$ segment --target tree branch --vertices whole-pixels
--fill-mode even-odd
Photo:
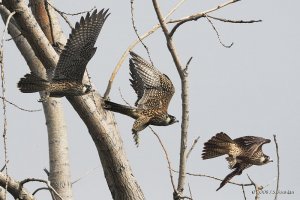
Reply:
[[[248,174],[247,174],[249,181],[250,179],[251,185],[253,185],[255,189],[255,200],[259,200],[259,194],[260,192],[263,188],[263,186],[259,186],[252,180]]]
[[[50,181],[41,179],[33,178],[28,178],[24,179],[24,180],[20,182],[20,188],[22,188],[25,183],[34,182],[41,182],[46,184],[49,189],[49,191],[53,192],[54,194],[62,200],[64,200],[62,196],[61,198],[61,195],[51,186]]]
[[[188,157],[185,159],[188,159],[190,154],[196,145],[198,141],[200,138],[200,136],[198,136],[194,141],[191,147],[188,152],[186,157]]]
[[[8,175],[8,166],[7,168],[8,158],[7,139],[7,127],[8,123],[7,118],[5,93],[6,91],[5,79],[4,60],[3,61],[4,55],[3,51],[5,38],[6,33],[8,30],[8,26],[10,22],[10,21],[15,13],[16,12],[13,12],[8,15],[8,16],[5,23],[5,28],[3,31],[3,33],[0,46],[0,54],[1,82],[1,89],[3,98],[2,98],[3,118],[3,132],[2,136],[3,138],[4,158],[6,166],[5,169],[5,173],[7,177]],[[5,190],[4,195],[6,199],[6,196],[8,180],[6,180]]]
[[[280,159],[279,154],[278,145],[275,133],[273,136],[273,137],[275,144],[276,149],[277,161],[277,173],[276,188],[274,200],[277,200],[277,198],[279,187],[280,171]]]
[[[149,126],[149,127],[154,135],[156,136],[164,152],[166,160],[167,160],[169,173],[171,182],[173,189],[174,192],[176,192],[176,189],[173,178],[172,169],[171,163],[166,149],[162,141],[159,136],[152,128],[152,127]]]
[[[226,2],[215,7],[206,11],[198,13],[185,17],[184,17],[180,19],[175,20],[171,20],[167,23],[176,23],[176,24],[170,32],[170,36],[172,37],[177,29],[182,25],[186,23],[186,22],[193,21],[197,21],[199,19],[204,17],[209,13],[213,12],[229,5],[238,2],[242,0],[231,0],[227,2]]]
[[[4,188],[5,188],[6,183],[7,181],[7,190],[15,199],[30,200],[35,200],[34,196],[30,193],[23,187],[21,183],[15,180],[10,177],[5,175],[4,173],[0,172],[0,186]]]
[[[186,173],[186,166],[187,144],[188,133],[189,107],[189,93],[188,95],[189,87],[189,83],[187,78],[188,74],[186,73],[185,72],[183,67],[179,60],[179,58],[177,54],[176,49],[170,36],[161,12],[158,4],[156,0],[152,0],[153,5],[158,19],[161,26],[167,42],[167,46],[172,57],[177,70],[181,80],[181,86],[182,108],[182,113],[181,136],[180,155],[179,176],[177,190],[176,194],[174,194],[174,199],[177,199],[181,197],[184,190],[185,181]]]
[[[20,110],[27,112],[38,112],[42,110],[40,109],[32,109],[34,110],[30,109],[26,109],[19,106],[12,102],[1,96],[0,97],[2,99],[13,106]]]
[[[213,28],[214,30],[217,35],[219,42],[223,47],[227,48],[231,48],[232,47],[234,43],[233,42],[229,45],[224,44],[221,39],[220,36],[219,32],[218,31],[212,21],[205,15],[206,18]]]

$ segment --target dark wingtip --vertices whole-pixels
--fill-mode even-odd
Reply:
[[[133,57],[137,56],[137,54],[135,52],[131,51],[129,51],[129,54]]]

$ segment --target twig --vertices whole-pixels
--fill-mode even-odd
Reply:
[[[5,36],[8,29],[8,26],[10,22],[10,20],[16,12],[14,10],[8,17],[5,24],[5,28],[3,31],[3,33],[0,46],[0,56],[1,74],[1,84],[2,92],[3,100],[2,98],[3,110],[3,135],[4,153],[4,157],[5,163],[7,166],[8,160],[7,139],[7,122],[6,107],[5,94],[6,90],[5,85],[5,78],[4,65],[3,52]],[[8,184],[8,168],[6,165],[5,170],[6,177],[5,186],[5,191],[4,195],[6,199],[6,197]]]
[[[190,58],[187,63],[183,71],[184,71],[185,75],[186,76],[187,76],[188,70],[188,68],[193,58],[194,57],[190,57]]]
[[[23,181],[20,181],[20,185],[22,188],[24,184],[30,182],[41,182],[46,184],[50,191],[54,192],[61,200],[63,200],[63,199],[53,187],[51,186],[50,181],[45,180],[41,179],[31,178],[26,178],[28,179],[24,179]]]
[[[33,109],[35,110],[27,109],[23,108],[8,100],[1,96],[0,97],[0,98],[7,102],[8,103],[19,109],[23,111],[30,112],[38,112],[42,110],[43,109]]]
[[[85,174],[74,181],[73,180],[72,185],[76,183],[88,175],[93,172],[97,169],[99,169],[99,166],[96,167],[86,172]]]
[[[206,15],[206,17],[216,20],[223,22],[230,23],[237,23],[241,24],[246,23],[246,24],[249,23],[255,23],[262,22],[262,20],[235,20],[225,19],[217,17],[209,16],[211,15]]]
[[[242,189],[244,200],[248,200],[246,198],[245,190],[244,189],[244,185],[241,186]]]
[[[174,192],[176,192],[176,189],[173,178],[172,169],[171,163],[166,149],[162,141],[158,135],[152,128],[151,126],[148,126],[152,132],[157,138],[164,152],[166,160],[167,160],[169,173],[171,182],[173,189]]]
[[[189,183],[188,182],[188,186],[191,199],[193,199],[191,188]]]
[[[14,40],[15,39],[23,35],[22,34],[23,33],[18,34],[17,36],[13,37],[10,38],[5,40],[6,41]]]
[[[247,174],[249,181],[250,179],[251,185],[253,185],[255,189],[255,200],[259,200],[259,193],[261,189],[262,191],[263,187],[264,186],[259,186],[252,180],[248,174]]]
[[[177,29],[182,25],[187,22],[192,21],[196,21],[201,18],[208,14],[209,13],[213,12],[231,4],[235,3],[242,0],[231,0],[229,1],[224,3],[206,11],[199,13],[194,14],[180,19],[174,20],[169,21],[168,23],[176,23],[176,24],[170,32],[170,37],[172,37]]]
[[[48,5],[49,5],[64,19],[71,29],[73,29],[74,28],[70,21],[68,19],[66,15],[75,16],[75,15],[79,15],[89,12],[94,11],[92,10],[96,9],[95,5],[91,10],[87,11],[84,11],[76,13],[68,13],[61,11],[47,1],[46,1]]]
[[[205,15],[206,18],[213,28],[215,32],[217,35],[219,41],[222,46],[226,48],[231,48],[232,47],[234,43],[233,42],[229,45],[225,45],[222,41],[218,32],[212,21]]]
[[[277,198],[279,187],[280,171],[280,162],[279,155],[278,144],[276,139],[276,135],[274,133],[273,137],[275,144],[276,149],[277,161],[277,175],[276,190],[274,200],[277,200]]]
[[[119,92],[119,93],[122,99],[125,103],[126,104],[131,107],[130,103],[126,101],[122,94],[120,87],[118,88]]]
[[[129,45],[129,46],[122,55],[120,59],[114,69],[109,80],[106,90],[103,97],[105,99],[107,99],[109,95],[110,91],[112,87],[113,82],[119,70],[126,58],[129,53],[140,41],[139,39],[137,39]],[[161,27],[159,23],[152,27],[153,28],[141,36],[140,36],[141,41],[142,40],[146,38],[157,30]],[[164,20],[165,20],[177,10],[186,0],[180,0],[169,13],[165,16]]]
[[[51,190],[47,187],[42,187],[37,189],[31,194],[34,195],[39,191],[44,190],[49,190],[51,193]]]
[[[192,145],[187,154],[187,159],[188,159],[190,154],[194,148],[200,138],[200,136],[198,136],[194,141]]]
[[[198,174],[194,173],[187,172],[186,174],[191,176],[195,176],[204,177],[220,181],[223,181],[223,179],[208,175],[197,173]],[[229,181],[228,183],[239,186],[251,186],[254,184],[250,183],[244,184],[240,183],[232,182],[234,181]],[[172,171],[177,172],[175,173],[180,173],[177,171],[172,169]]]
[[[87,11],[83,11],[75,13],[69,13],[61,11],[60,10],[56,8],[51,4],[47,1],[47,5],[48,3],[55,11],[59,13],[64,13],[62,14],[67,15],[74,16],[84,14],[90,12],[92,12],[95,8],[96,10],[96,6],[95,6],[89,10]]]
[[[0,169],[0,172],[3,172],[6,167],[7,167],[7,163],[3,164],[5,165]]]
[[[133,28],[136,35],[141,43],[144,47],[148,55],[148,57],[152,65],[154,66],[153,62],[151,58],[149,49],[142,40],[138,33],[135,23],[134,16],[134,0],[129,1],[131,2],[131,19]]]

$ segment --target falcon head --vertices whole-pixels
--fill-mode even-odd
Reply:
[[[176,118],[177,117],[168,114],[167,119],[168,120],[166,120],[168,125],[169,125],[179,122]]]
[[[87,84],[84,84],[82,90],[83,93],[86,94],[90,93],[90,92],[94,91],[92,88],[92,86]]]
[[[274,161],[270,159],[270,157],[264,154],[260,159],[262,165],[266,164],[270,162],[272,162]]]

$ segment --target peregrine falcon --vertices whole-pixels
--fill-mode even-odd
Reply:
[[[167,126],[172,124],[178,122],[175,117],[171,115],[167,112],[170,101],[175,91],[175,89],[171,81],[167,75],[163,74],[155,68],[155,67],[133,52],[129,52],[132,57],[129,61],[130,73],[132,79],[130,79],[131,85],[135,91],[138,97],[135,103],[135,107],[126,106],[114,103],[108,100],[104,101],[104,108],[108,110],[120,113],[131,117],[135,119],[132,129],[133,136],[137,147],[139,143],[138,133],[144,129],[149,125],[163,126]]]
[[[32,72],[21,78],[17,85],[21,92],[26,93],[32,93],[41,91],[45,91],[46,95],[39,101],[45,101],[48,97],[77,96],[83,95],[91,92],[91,85],[85,84],[82,83],[83,77],[87,64],[94,55],[97,48],[94,46],[103,25],[109,15],[108,10],[102,9],[100,12],[94,11],[91,15],[88,13],[85,18],[81,16],[80,22],[76,23],[75,27],[72,31],[66,44],[59,58],[56,68],[49,73],[47,71],[48,80],[43,79]]]
[[[205,143],[204,142],[204,147],[202,155],[203,160],[209,159],[227,154],[226,160],[228,161],[230,169],[235,169],[231,173],[227,175],[221,183],[217,191],[220,189],[229,181],[236,175],[242,174],[243,170],[253,165],[263,165],[273,161],[269,157],[263,153],[262,149],[262,145],[271,142],[271,140],[259,137],[251,136],[246,136],[238,138],[233,140],[225,133],[222,132],[217,134]]]

